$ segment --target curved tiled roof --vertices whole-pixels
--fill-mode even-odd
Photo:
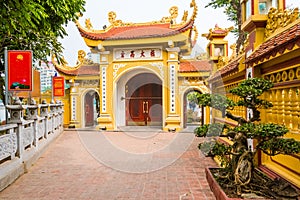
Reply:
[[[245,63],[251,65],[252,67],[254,63],[263,62],[264,60],[265,59],[269,59],[272,55],[272,57],[276,56],[277,53],[283,54],[286,49],[291,50],[293,49],[296,44],[299,48],[300,46],[300,24],[296,24],[290,28],[271,38],[265,42],[260,45],[257,50],[254,51],[245,61]]]
[[[236,59],[231,62],[222,68],[214,74],[208,79],[208,81],[212,81],[216,79],[217,78],[224,77],[231,73],[239,71],[238,70],[239,62],[241,58],[242,57],[240,57]]]
[[[99,64],[95,64],[91,65],[83,65],[78,68],[74,69],[66,69],[55,66],[57,67],[55,67],[57,71],[66,75],[74,76],[78,76],[83,75],[81,76],[90,75],[99,75],[100,73]]]
[[[60,67],[57,66],[55,67],[57,71],[66,75],[73,76],[78,76],[83,75],[81,76],[88,75],[100,75],[99,64],[94,63],[96,64],[90,65],[83,65],[77,68],[73,69],[67,69]],[[196,61],[192,60],[194,61],[182,61],[179,66],[179,72],[210,72],[212,67],[209,60],[202,60]]]
[[[189,22],[181,26],[174,28],[171,27],[173,26],[169,23],[155,24],[141,25],[123,26],[113,27],[108,30],[105,32],[90,32],[85,30],[79,26],[77,26],[80,33],[82,37],[93,40],[112,40],[131,39],[150,38],[172,36],[190,29],[193,27],[194,22],[195,21],[191,20]]]
[[[180,62],[179,71],[180,72],[210,72],[212,68],[212,65],[211,65],[209,60],[200,60],[196,61],[192,60],[194,61],[184,61]]]

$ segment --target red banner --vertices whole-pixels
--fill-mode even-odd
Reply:
[[[57,97],[60,96],[64,96],[64,77],[54,77],[52,78],[53,96]]]
[[[31,51],[30,51],[8,50],[8,90],[11,91],[32,91],[32,51]]]

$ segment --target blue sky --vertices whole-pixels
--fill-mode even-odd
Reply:
[[[116,12],[117,18],[125,22],[131,22],[135,23],[159,20],[163,17],[169,16],[169,9],[173,6],[177,6],[179,15],[178,14],[177,21],[179,22],[183,14],[184,10],[189,10],[189,17],[193,11],[189,6],[191,0],[154,0],[150,1],[130,0],[111,0],[107,1],[97,0],[86,0],[86,11],[80,19],[79,21],[84,27],[84,19],[90,18],[94,29],[102,29],[103,25],[109,25],[107,14],[111,11]],[[197,45],[204,49],[205,49],[208,42],[205,38],[201,37],[201,33],[206,33],[217,24],[222,28],[228,28],[234,24],[228,20],[222,9],[204,8],[210,0],[196,0],[198,7],[198,14],[195,23],[199,33]],[[78,50],[82,49],[88,52],[89,50],[86,46],[74,23],[70,22],[67,27],[68,36],[61,40],[64,47],[65,48],[64,53],[65,58],[71,66],[75,65],[77,58],[77,54]],[[300,7],[300,0],[286,0],[287,6],[296,7]],[[235,42],[234,35],[230,33],[226,38],[229,42],[230,45]]]

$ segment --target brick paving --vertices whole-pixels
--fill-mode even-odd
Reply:
[[[159,142],[175,136],[175,133],[159,133],[155,139],[145,140],[145,143],[138,143],[128,139],[123,133],[112,133],[88,132],[64,131],[49,147],[42,156],[29,170],[29,171],[18,179],[11,185],[0,193],[0,200],[4,199],[15,200],[19,199],[26,200],[46,200],[67,199],[65,200],[80,199],[111,200],[118,199],[123,200],[127,199],[134,200],[140,199],[151,200],[181,200],[188,200],[192,199],[197,200],[215,200],[206,180],[204,170],[206,166],[215,166],[214,161],[209,158],[205,158],[197,147],[202,138],[193,138],[192,143],[189,147],[180,157],[170,164],[159,169],[148,172],[140,173],[132,173],[116,170],[100,162],[86,146],[81,137],[88,134],[95,135],[105,135],[113,141],[118,141],[120,145],[123,144],[122,148],[133,152],[138,151],[139,147],[144,147],[143,152],[147,150],[146,145],[151,151],[155,149],[154,145],[163,146]],[[173,155],[164,154],[160,154],[160,157]],[[178,133],[181,134],[190,134],[188,133]]]

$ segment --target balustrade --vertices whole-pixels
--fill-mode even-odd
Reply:
[[[63,106],[61,102],[57,101],[56,103],[52,102],[49,104],[43,100],[42,104],[37,105],[35,101],[31,101],[29,105],[23,105],[17,98],[12,105],[7,105],[6,108],[9,114],[9,117],[6,124],[0,126],[0,191],[8,185],[7,179],[16,179],[17,177],[14,172],[10,173],[9,170],[17,170],[13,168],[18,165],[12,163],[21,163],[25,164],[27,159],[31,156],[32,157],[50,143],[50,141],[63,131]],[[20,167],[20,168],[24,169],[29,166]],[[8,167],[11,163],[11,167]]]

